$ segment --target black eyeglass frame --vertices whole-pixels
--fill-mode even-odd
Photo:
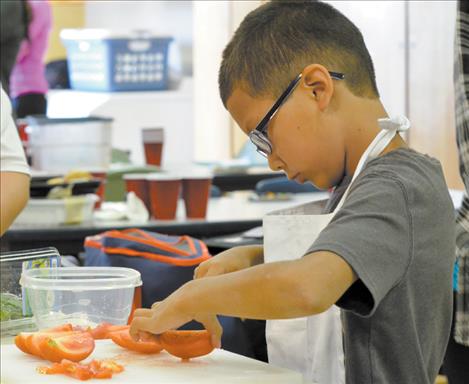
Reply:
[[[272,153],[272,145],[267,135],[268,124],[278,111],[281,106],[295,89],[303,75],[300,73],[287,87],[264,117],[258,124],[255,129],[250,132],[248,136],[251,141],[256,147],[257,152],[266,157]],[[346,76],[342,73],[329,71],[331,78],[338,80],[343,80]]]

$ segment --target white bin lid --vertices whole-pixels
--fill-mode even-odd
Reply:
[[[155,38],[172,40],[173,38],[167,35],[163,35],[151,30],[127,30],[129,29],[114,30],[95,28],[86,28],[82,29],[62,29],[60,33],[60,38],[64,40],[94,40],[111,39],[134,39]]]

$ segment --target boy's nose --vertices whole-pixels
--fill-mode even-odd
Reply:
[[[279,157],[273,152],[267,157],[267,158],[269,166],[270,169],[274,171],[279,171],[284,169],[283,164],[283,163]]]

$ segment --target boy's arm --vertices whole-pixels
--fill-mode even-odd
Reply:
[[[263,264],[228,274],[190,281],[152,309],[141,312],[142,316],[137,316],[132,323],[132,334],[136,335],[140,330],[158,334],[170,329],[178,327],[192,319],[201,319],[206,326],[204,319],[216,314],[256,319],[283,319],[307,316],[323,312],[336,302],[357,278],[349,264],[336,254],[330,252],[323,251],[311,253],[297,260]]]

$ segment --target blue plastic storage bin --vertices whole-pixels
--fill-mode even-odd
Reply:
[[[68,69],[71,87],[76,90],[95,91],[126,91],[159,90],[168,89],[168,56],[169,46],[173,39],[169,37],[158,37],[143,31],[125,34],[113,34],[106,30],[96,29],[66,29],[61,31],[61,38],[67,50]]]

